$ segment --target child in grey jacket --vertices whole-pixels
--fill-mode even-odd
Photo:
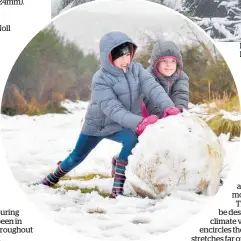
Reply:
[[[180,110],[188,108],[189,98],[189,79],[187,75],[183,70],[183,64],[182,57],[181,53],[176,44],[172,41],[158,41],[154,46],[152,50],[151,59],[151,63],[148,69],[147,69],[155,79],[164,89],[177,108],[181,109]],[[163,113],[159,109],[148,97],[144,96],[143,100],[145,105],[142,105],[142,112],[144,117],[147,117],[149,113],[154,114],[160,117]]]
[[[122,143],[123,146],[116,161],[114,171],[114,182],[111,195],[114,198],[119,195],[123,195],[123,186],[125,182],[125,169],[128,162],[128,157],[138,141],[138,137],[145,129],[147,125],[155,123],[158,119],[157,115],[152,115],[145,118],[142,117],[141,106],[141,93],[145,96],[158,108],[160,113],[166,112],[170,107],[174,107],[174,104],[168,96],[162,86],[157,83],[150,73],[147,72],[140,64],[133,61],[133,57],[137,47],[135,43],[125,34],[121,32],[110,32],[103,36],[100,42],[100,54],[101,68],[94,74],[92,82],[92,90],[91,103],[89,104],[82,129],[74,149],[66,159],[60,163],[56,170],[44,178],[40,183],[49,186],[56,184],[60,178],[82,162],[101,140],[105,138]]]

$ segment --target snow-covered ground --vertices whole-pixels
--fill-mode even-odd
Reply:
[[[136,197],[119,197],[115,199],[104,198],[95,192],[88,194],[83,194],[78,191],[70,191],[66,192],[63,188],[54,189],[43,186],[29,186],[28,184],[36,181],[43,177],[55,168],[57,162],[62,160],[67,156],[74,146],[79,134],[88,103],[84,102],[80,102],[74,103],[67,101],[63,104],[72,112],[68,114],[51,114],[30,117],[25,115],[11,117],[2,115],[2,138],[9,165],[16,179],[28,197],[44,212],[55,221],[87,236],[102,239],[107,238],[111,239],[118,238],[135,240],[140,239],[146,239],[152,235],[156,235],[170,230],[180,225],[187,220],[193,215],[198,213],[204,205],[213,198],[188,192],[178,191],[162,200],[156,200],[144,199]],[[71,176],[92,173],[103,173],[109,175],[111,170],[111,159],[120,149],[121,145],[108,140],[104,140],[97,147],[78,167],[71,172]],[[233,142],[228,142],[225,134],[222,138],[226,153],[222,175],[224,182],[234,161],[240,160],[239,145],[239,141]],[[89,181],[80,181],[74,180],[61,182],[80,186],[81,187],[93,187],[97,186],[102,190],[106,192],[110,192],[113,180],[112,178],[104,179],[95,178]],[[194,111],[200,114],[202,106],[191,106]],[[127,192],[131,192],[131,189],[127,182]]]

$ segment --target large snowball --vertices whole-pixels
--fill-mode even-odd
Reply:
[[[206,195],[215,195],[218,189],[220,180],[220,173],[222,166],[224,155],[224,151],[217,137],[203,120],[186,111],[176,116],[171,116],[160,120],[156,123],[147,127],[143,133],[139,138],[139,142],[133,150],[133,154],[129,158],[129,163],[126,170],[126,175],[127,179],[131,184],[136,192],[143,197],[158,198],[162,198],[174,191],[179,190],[195,192],[201,192]]]

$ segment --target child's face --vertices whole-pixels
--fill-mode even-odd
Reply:
[[[158,65],[157,68],[160,74],[164,76],[169,77],[174,74],[177,68],[177,63],[175,59],[171,58],[167,58],[163,59]]]
[[[131,59],[131,58],[130,54],[125,54],[127,55],[124,55],[120,57],[113,61],[113,64],[115,67],[123,69],[124,72],[126,72],[126,69],[130,63]]]

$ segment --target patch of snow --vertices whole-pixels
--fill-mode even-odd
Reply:
[[[213,198],[186,191],[177,190],[162,200],[143,199],[135,196],[129,197],[119,197],[115,199],[104,198],[96,192],[85,194],[78,191],[66,191],[63,187],[67,182],[60,182],[61,188],[54,189],[43,186],[30,186],[28,185],[40,179],[57,167],[56,163],[64,159],[72,150],[79,135],[86,110],[86,103],[80,102],[73,103],[64,100],[63,105],[67,106],[71,112],[66,114],[50,114],[39,116],[9,116],[1,115],[2,120],[1,131],[2,140],[9,166],[19,184],[28,197],[32,201],[49,217],[59,223],[88,237],[112,240],[116,238],[124,240],[145,240],[154,235],[166,232],[182,224],[194,215],[198,214],[205,204]],[[84,161],[68,175],[72,176],[83,175],[90,173],[101,173],[111,175],[111,158],[120,151],[122,145],[108,140],[103,140],[90,154]],[[228,176],[233,162],[241,159],[239,147],[239,141],[229,142],[226,134],[221,137],[226,152],[221,175],[224,179]],[[113,178],[101,179],[96,178],[89,181],[67,181],[68,185],[75,185],[92,188],[96,186],[107,193],[112,189]],[[125,185],[125,191],[127,195],[132,193],[131,185],[127,181]],[[191,105],[193,109],[205,106],[196,107]]]
[[[221,110],[220,113],[221,114],[223,115],[223,119],[226,119],[234,121],[241,121],[241,112],[228,112],[224,110]]]

